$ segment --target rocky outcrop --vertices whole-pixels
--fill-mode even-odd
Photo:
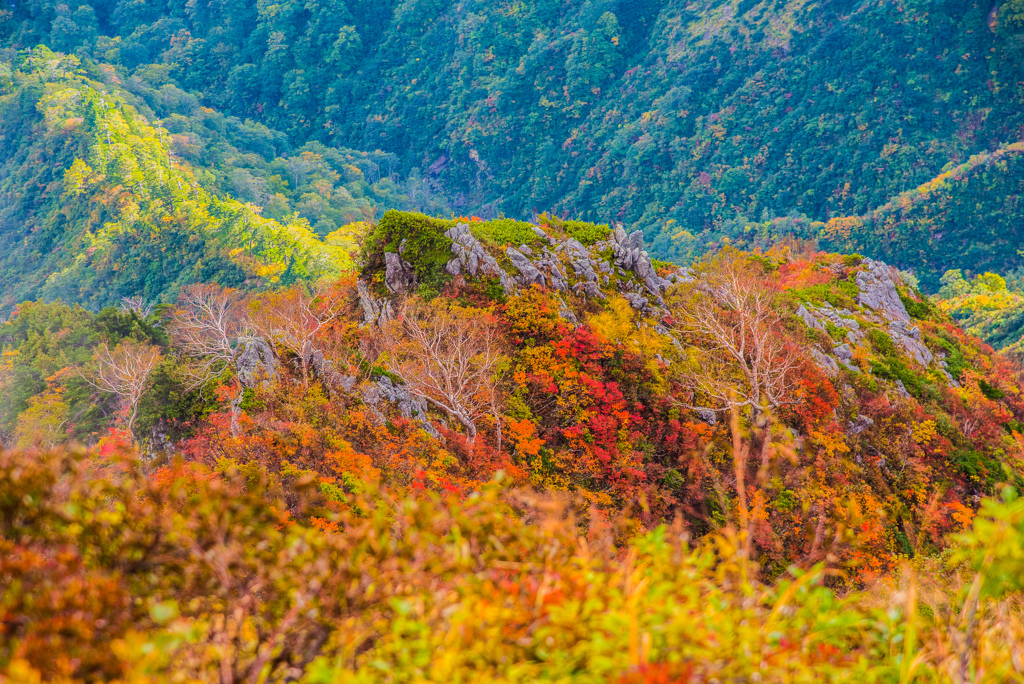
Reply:
[[[424,430],[437,439],[442,437],[435,428],[428,414],[428,407],[426,402],[410,393],[404,385],[395,385],[388,376],[382,376],[374,382],[368,383],[362,393],[363,400],[381,422],[385,420],[384,409],[386,404],[396,409],[403,418],[419,422]]]
[[[874,424],[874,420],[867,416],[859,415],[855,421],[852,421],[848,424],[847,433],[852,436],[859,435]]]
[[[260,337],[239,338],[235,362],[237,378],[244,388],[253,388],[259,383],[266,387],[276,382],[279,376],[279,365],[275,352],[266,340]]]
[[[896,285],[898,275],[893,268],[883,263],[866,258],[863,262],[865,270],[858,272],[856,276],[856,283],[860,291],[857,299],[860,304],[880,313],[888,320],[909,323],[911,319],[904,306],[899,296]]]
[[[545,286],[547,282],[545,275],[540,271],[522,250],[524,249],[529,250],[527,246],[523,246],[519,249],[509,246],[506,250],[506,254],[514,267],[519,271],[519,275],[515,279],[518,284],[523,287],[528,287],[534,284],[541,286]]]
[[[459,223],[444,233],[451,241],[451,257],[445,265],[445,271],[452,276],[497,278],[507,296],[535,284],[559,292],[573,292],[592,299],[605,299],[610,288],[617,289],[637,311],[656,317],[665,314],[664,294],[672,285],[693,281],[692,273],[683,267],[666,278],[658,274],[649,255],[643,248],[643,235],[640,230],[627,235],[620,224],[614,227],[608,238],[588,248],[575,238],[555,239],[536,226],[532,227],[534,234],[543,240],[542,244],[507,246],[504,253],[512,267],[508,273],[473,234],[468,223]],[[408,293],[417,286],[415,267],[402,257],[404,240],[397,253],[385,253],[385,285],[392,294]],[[372,297],[367,287],[361,283],[358,293],[365,323],[389,321],[392,315],[389,302]],[[576,320],[569,307],[563,307],[565,320]]]
[[[901,347],[919,364],[926,366],[932,362],[934,355],[922,342],[920,328],[916,325],[895,321],[890,321],[888,331],[893,341]]]
[[[823,370],[830,375],[836,375],[839,371],[839,367],[835,359],[825,354],[815,347],[810,347],[810,353],[813,361]]]
[[[357,294],[360,307],[362,311],[365,324],[383,324],[393,319],[393,311],[390,299],[384,298],[376,299],[371,294],[368,287],[364,281],[360,280],[357,283]]]
[[[314,373],[325,381],[330,388],[336,390],[341,390],[345,392],[352,392],[357,384],[358,377],[338,372],[335,368],[333,362],[325,357],[322,351],[318,350],[313,350],[309,358],[309,364]]]
[[[693,409],[700,420],[711,426],[717,425],[717,415],[714,410],[709,408],[697,407]]]
[[[412,265],[401,258],[400,254],[390,252],[385,254],[385,285],[392,294],[404,294],[414,290],[417,284],[416,274]]]
[[[891,267],[881,262],[865,259],[863,263],[867,267],[856,275],[856,282],[860,291],[857,301],[877,312],[888,322],[888,333],[892,340],[919,364],[926,366],[932,362],[934,355],[923,343],[919,327],[913,323],[900,297],[897,289],[898,273]]]
[[[797,309],[796,313],[808,327],[818,330],[824,330],[825,328],[823,324],[814,316],[813,316],[803,304],[801,304]]]
[[[662,295],[675,283],[692,281],[692,274],[686,269],[680,268],[678,272],[666,279],[659,276],[648,253],[643,248],[643,235],[641,231],[635,231],[627,236],[621,225],[616,225],[607,240],[595,244],[594,249],[599,252],[611,251],[614,266],[621,271],[633,273],[640,287],[633,291],[636,295],[641,289],[658,308],[663,309],[665,305]],[[632,297],[631,301],[639,302],[640,298]]]
[[[451,250],[454,256],[446,265],[446,271],[452,275],[458,275],[464,273],[470,277],[485,276],[497,277],[506,295],[513,294],[517,288],[515,282],[500,266],[495,258],[486,252],[482,245],[472,233],[467,223],[459,223],[444,234],[452,240]]]

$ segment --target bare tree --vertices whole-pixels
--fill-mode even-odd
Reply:
[[[123,297],[120,305],[120,309],[125,312],[135,312],[140,318],[145,319],[152,313],[153,305],[151,302],[147,302],[140,296]]]
[[[128,431],[133,434],[134,423],[137,417],[139,405],[151,373],[161,359],[159,347],[129,339],[125,339],[111,350],[106,343],[100,344],[95,353],[96,371],[92,376],[82,376],[99,391],[115,395],[119,398],[122,408],[122,415],[126,417]]]
[[[305,384],[308,384],[309,371],[317,351],[316,346],[317,340],[348,306],[349,292],[337,284],[323,284],[310,291],[300,285],[276,292],[263,295],[250,301],[247,312],[248,320],[255,331],[267,340],[277,344],[295,354],[299,361]]]
[[[445,303],[425,303],[413,300],[403,306],[397,319],[381,327],[379,338],[373,340],[380,352],[379,363],[402,380],[412,394],[427,401],[464,426],[470,442],[476,442],[478,421],[489,413],[494,415],[500,441],[500,423],[498,419],[498,375],[503,357],[498,333],[492,323],[479,312],[469,312]]]
[[[251,334],[244,310],[244,302],[238,291],[214,285],[194,285],[185,288],[179,298],[179,308],[174,312],[170,328],[172,338],[176,344],[195,360],[192,388],[202,386],[218,375],[225,367],[234,361],[238,338]]]
[[[784,336],[774,290],[768,280],[739,255],[727,254],[720,256],[695,282],[678,291],[670,303],[673,330],[690,339],[704,354],[684,374],[684,381],[694,391],[726,406],[749,407],[756,415],[768,407],[777,408],[792,401],[788,396],[794,385],[794,371],[803,363],[800,354]]]

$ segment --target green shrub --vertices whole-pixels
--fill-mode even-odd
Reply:
[[[946,334],[940,332],[940,335],[928,340],[940,346],[946,351],[946,368],[949,373],[955,380],[959,380],[964,370],[970,367],[961,349],[956,341],[949,339]]]
[[[985,397],[991,400],[998,400],[1003,398],[1007,395],[997,387],[988,383],[984,380],[979,380],[979,389]]]
[[[428,217],[422,214],[392,210],[385,213],[380,222],[366,238],[364,272],[371,277],[385,270],[385,254],[389,252],[398,253],[400,244],[405,241],[402,258],[413,266],[420,284],[438,291],[451,277],[443,268],[452,257],[451,250],[452,240],[443,233],[456,224],[452,221]]]
[[[900,299],[908,313],[913,319],[924,320],[930,318],[933,313],[933,306],[928,300],[924,299],[919,301],[901,292],[898,292]]]
[[[876,352],[886,357],[897,357],[898,353],[892,339],[884,332],[875,328],[871,328],[866,335]]]
[[[539,219],[544,227],[557,235],[574,238],[585,246],[590,246],[609,237],[612,229],[606,224],[597,224],[580,221],[572,221],[564,220],[543,213]]]
[[[963,449],[954,452],[949,461],[956,471],[970,480],[981,485],[987,493],[994,491],[995,485],[1001,480],[1002,470],[1000,463],[983,452],[975,450]]]
[[[800,300],[804,302],[818,304],[825,301],[838,309],[856,309],[856,298],[859,293],[859,289],[855,283],[848,281],[838,281],[831,283],[824,283],[797,290],[793,290],[793,294]]]
[[[509,245],[516,246],[523,244],[530,245],[538,242],[542,239],[534,232],[532,224],[507,218],[503,218],[469,224],[473,234],[484,244],[498,246],[505,246]]]

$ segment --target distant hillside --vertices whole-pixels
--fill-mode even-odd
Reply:
[[[96,307],[118,302],[122,297],[137,296],[151,302],[165,300],[189,283],[215,281],[230,285],[282,282],[336,275],[351,261],[344,244],[319,241],[306,222],[296,219],[284,224],[262,217],[254,205],[217,197],[171,154],[171,135],[142,118],[120,90],[87,78],[76,59],[38,49],[9,69],[0,107],[0,164],[4,164],[0,189],[0,310],[32,297],[58,298]]]
[[[117,65],[121,73],[159,87],[168,83],[200,97],[203,105],[286,132],[294,146],[311,141],[394,154],[395,171],[446,199],[458,213],[526,218],[545,209],[593,220],[613,220],[642,229],[655,254],[685,260],[724,237],[743,242],[759,238],[757,225],[769,224],[769,234],[806,230],[837,217],[866,216],[973,156],[1020,141],[1024,125],[1024,23],[1018,0],[871,1],[735,0],[723,3],[668,0],[401,2],[397,0],[260,4],[229,2],[201,6],[179,0],[140,3],[125,0],[82,4],[16,3],[0,16],[0,39],[9,46],[30,47],[39,43]],[[1013,246],[1021,220],[1019,163],[991,166],[983,183],[887,226],[850,234],[851,249],[920,270],[930,288],[952,260],[962,268],[1007,270],[1020,264]],[[1004,244],[991,245],[992,234],[1001,234]]]

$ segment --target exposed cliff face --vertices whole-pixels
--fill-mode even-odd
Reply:
[[[476,236],[471,222],[459,222],[443,231],[446,225],[440,221],[424,224],[422,220],[402,220],[409,215],[389,211],[388,228],[393,234],[389,244],[382,241],[382,253],[370,256],[369,262],[384,265],[364,272],[367,281],[378,276],[388,295],[405,295],[416,291],[422,283],[423,264],[412,263],[406,246],[412,242],[423,242],[425,232],[432,229],[447,239],[447,259],[436,262],[428,278],[434,281],[467,280],[496,282],[505,297],[535,285],[556,292],[561,296],[578,296],[585,299],[605,299],[610,292],[622,295],[636,311],[655,317],[665,313],[664,295],[674,283],[691,280],[689,269],[662,263],[658,267],[643,246],[643,235],[639,230],[627,235],[622,227],[594,226],[585,243],[551,224],[541,226],[519,223],[517,236],[526,240],[517,244],[496,243]],[[389,306],[385,298],[373,298],[364,283],[361,304],[366,322],[379,321]],[[576,321],[569,307],[563,307],[564,318]]]

